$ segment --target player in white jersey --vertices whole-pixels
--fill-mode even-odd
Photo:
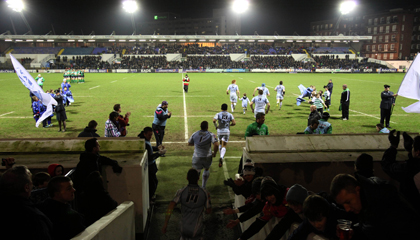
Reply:
[[[280,80],[279,85],[276,86],[274,90],[277,91],[276,100],[277,98],[277,106],[278,106],[280,110],[282,106],[282,102],[284,97],[285,91],[285,87],[283,85],[283,81],[281,81]]]
[[[250,104],[251,109],[254,114],[254,117],[256,117],[257,113],[263,113],[267,114],[270,108],[270,104],[268,100],[263,94],[263,90],[260,90],[258,91],[259,95],[253,98]],[[253,106],[253,105],[255,104],[255,110]],[[266,107],[267,104],[267,109],[265,109]]]
[[[268,88],[264,87],[266,86],[265,83],[264,84],[263,82],[261,87],[257,87],[254,89],[253,96],[255,96],[255,92],[258,90],[262,90],[263,92],[263,94],[265,97],[270,96],[270,92],[269,92]]]
[[[204,168],[202,179],[202,187],[205,188],[208,179],[210,174],[209,169],[212,163],[212,158],[215,157],[218,150],[218,146],[219,146],[217,137],[212,133],[208,131],[208,122],[204,120],[201,124],[201,130],[194,132],[188,141],[188,146],[194,146],[194,152],[192,160],[192,167],[199,172]],[[211,146],[213,143],[213,153],[211,147]]]
[[[226,94],[230,95],[229,94],[229,90],[230,92],[231,110],[233,112],[234,112],[238,97],[240,95],[239,88],[236,84],[236,80],[232,80],[232,84],[229,85],[227,89]]]
[[[222,167],[223,163],[224,156],[226,152],[226,146],[229,139],[230,131],[230,126],[232,126],[236,125],[235,119],[231,113],[227,112],[228,106],[224,103],[221,107],[221,112],[217,113],[213,119],[213,123],[215,126],[217,130],[217,134],[220,142],[219,148],[220,154],[219,163],[219,167]],[[216,122],[217,120],[218,124]]]
[[[167,226],[174,208],[179,203],[181,203],[181,216],[180,225],[181,239],[203,240],[203,222],[204,208],[207,214],[211,214],[211,207],[210,194],[204,189],[198,186],[199,175],[197,171],[193,168],[188,171],[187,178],[189,185],[183,188],[178,190],[174,198],[170,203],[166,212],[165,222],[161,233],[166,234]]]
[[[242,101],[243,113],[244,115],[245,113],[245,112],[247,109],[248,104],[250,101],[248,97],[247,99],[246,93],[244,93],[242,98],[240,100]]]

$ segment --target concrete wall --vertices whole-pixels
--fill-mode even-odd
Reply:
[[[373,156],[374,160],[374,174],[379,177],[385,179],[390,180],[396,185],[399,185],[389,178],[382,170],[380,163],[384,151],[390,146],[387,134],[335,134],[331,135],[301,135],[279,136],[256,136],[247,138],[245,147],[243,153],[245,159],[250,159],[254,162],[256,166],[263,168],[265,175],[273,177],[279,183],[288,186],[298,183],[310,190],[316,192],[324,191],[329,192],[330,183],[334,176],[340,173],[354,174],[354,162],[361,153],[367,153]],[[407,153],[403,147],[403,140],[401,135],[400,145],[398,149],[397,160],[402,161],[407,159]],[[418,133],[412,133],[413,137],[418,135]]]

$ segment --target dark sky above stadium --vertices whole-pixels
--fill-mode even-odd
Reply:
[[[131,19],[129,14],[125,13],[120,0],[101,0],[97,1],[89,0],[74,0],[70,1],[58,0],[24,0],[25,6],[24,15],[35,34],[45,35],[53,28],[58,36],[73,31],[75,35],[88,35],[93,31],[98,35],[107,35],[115,31],[117,35],[130,35],[132,31]],[[309,35],[310,22],[338,17],[339,13],[338,9],[340,1],[328,0],[250,0],[250,7],[242,17],[242,35],[253,35],[255,30],[260,35],[273,35],[274,31],[281,35],[293,35],[295,31],[300,35]],[[151,21],[156,13],[171,12],[181,15],[186,18],[212,17],[212,9],[230,7],[231,0],[138,0],[139,9],[135,15],[136,22]],[[14,33],[10,17],[13,21],[17,34],[23,34],[28,31],[20,15],[7,7],[5,0],[1,0],[0,13],[0,34],[9,30]],[[358,11],[376,10],[378,11],[396,8],[409,8],[409,1],[379,0],[364,1],[358,0]]]

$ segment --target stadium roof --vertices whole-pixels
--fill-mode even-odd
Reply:
[[[181,42],[179,43],[188,42],[239,42],[237,43],[246,42],[350,42],[367,41],[372,40],[372,36],[344,36],[340,35],[336,36],[277,36],[241,35],[0,35],[0,40],[10,42],[169,42]]]

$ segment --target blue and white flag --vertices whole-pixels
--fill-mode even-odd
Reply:
[[[40,101],[47,107],[47,109],[40,117],[36,123],[36,127],[39,127],[40,123],[45,119],[50,116],[53,112],[52,104],[53,105],[57,105],[57,103],[55,99],[49,94],[45,93],[42,89],[33,78],[19,62],[14,58],[12,54],[9,54],[13,65],[16,72],[20,80],[26,88],[36,96],[37,96]]]
[[[417,53],[417,56],[412,63],[403,80],[401,84],[397,93],[400,96],[406,97],[407,98],[419,100],[419,102],[417,102],[405,108],[403,106],[402,108],[405,112],[410,113],[420,113],[420,59]]]

